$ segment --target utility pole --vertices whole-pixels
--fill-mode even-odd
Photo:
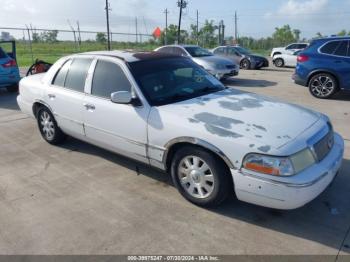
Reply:
[[[199,12],[197,9],[196,16],[196,31],[197,45],[199,45]]]
[[[105,9],[106,13],[107,31],[107,49],[110,50],[111,50],[110,35],[110,29],[109,14],[110,8],[108,0],[106,0],[106,5]]]
[[[237,45],[238,43],[238,24],[237,11],[235,11],[235,41]]]
[[[79,43],[77,42],[76,33],[75,29],[74,29],[69,20],[67,20],[68,23],[70,27],[72,32],[73,32],[74,40],[76,48],[76,51],[80,49]]]
[[[32,63],[34,63],[34,58],[33,53],[32,42],[31,38],[30,31],[29,27],[26,25],[28,36],[30,49],[31,53]]]
[[[135,17],[135,21],[136,35],[136,43],[138,43],[138,21],[137,17]]]
[[[165,29],[164,33],[165,31],[165,36],[164,41],[165,43],[163,44],[167,45],[167,39],[168,23],[168,16],[169,12],[168,9],[165,9],[164,14],[165,12],[165,20],[166,18],[165,23]]]
[[[180,42],[180,38],[181,26],[182,14],[182,10],[187,7],[187,1],[185,0],[178,0],[178,6],[180,9],[179,19],[178,30],[177,41],[179,45]]]
[[[221,22],[222,29],[221,38],[221,45],[224,45],[225,39],[225,25],[223,19]]]
[[[77,25],[78,35],[78,41],[80,47],[81,44],[81,37],[80,26],[79,21],[77,21]]]

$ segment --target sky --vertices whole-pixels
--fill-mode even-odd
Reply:
[[[205,19],[213,20],[217,24],[223,19],[226,26],[226,37],[234,34],[234,14],[237,10],[238,18],[238,32],[240,36],[265,37],[269,36],[273,33],[275,28],[289,23],[293,29],[300,29],[304,38],[312,38],[318,31],[325,35],[332,35],[344,29],[350,32],[350,0],[215,0],[188,0],[188,7],[184,10],[183,27],[188,30],[191,23],[195,23],[197,9],[199,13],[199,21],[200,25],[204,23]],[[69,29],[69,22],[76,28],[76,20],[80,23],[81,30],[105,31],[105,0],[0,0],[0,27],[23,27],[30,24],[37,28]],[[177,24],[179,11],[176,0],[109,0],[111,9],[111,30],[114,32],[135,33],[135,16],[138,20],[138,31],[150,35],[157,26],[164,28],[165,24],[165,8],[169,10],[169,23]],[[10,32],[14,35],[22,34],[22,31],[15,33]]]

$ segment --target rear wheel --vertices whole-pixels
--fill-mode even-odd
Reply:
[[[51,112],[45,107],[41,107],[38,111],[37,116],[38,126],[42,136],[47,142],[51,144],[56,145],[60,144],[64,142],[66,138],[66,136],[58,126]]]
[[[276,59],[275,59],[274,63],[276,67],[283,67],[285,63],[284,64],[284,60],[282,58],[278,58]]]
[[[188,200],[196,205],[209,207],[210,206],[216,206],[226,199],[232,187],[232,180],[228,169],[221,160],[214,155],[198,147],[187,146],[178,150],[175,154],[171,167],[171,174],[175,185],[180,193]]]
[[[327,73],[321,73],[312,77],[310,81],[309,82],[309,90],[312,95],[317,98],[326,99],[332,97],[338,90],[338,85],[337,81],[335,77]]]
[[[240,66],[242,69],[249,70],[251,66],[251,64],[249,60],[247,59],[243,59],[240,64]]]

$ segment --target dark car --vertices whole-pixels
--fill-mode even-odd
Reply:
[[[308,87],[313,96],[324,99],[332,97],[336,93],[341,90],[350,90],[350,37],[334,37],[330,38],[325,38],[314,40],[307,49],[303,50],[298,56],[297,60],[298,62],[295,73],[293,76],[295,83],[304,86]]]
[[[248,50],[242,47],[238,46],[220,46],[218,47],[213,49],[212,52],[216,55],[225,57],[232,60],[239,64],[242,69],[260,69],[264,67],[269,67],[269,62],[265,57],[257,55],[252,53]]]

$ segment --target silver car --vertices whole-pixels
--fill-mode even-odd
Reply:
[[[169,46],[164,46],[157,49],[154,51],[165,53],[177,55],[191,58],[195,62],[202,67],[207,71],[218,79],[222,80],[234,76],[238,76],[240,68],[238,64],[228,59],[217,56],[212,53],[206,49],[200,47],[195,45],[167,45]]]
[[[242,47],[238,46],[220,46],[216,48],[211,51],[216,55],[227,58],[234,61],[240,65],[240,68],[248,70],[249,69],[260,69],[264,67],[269,67],[269,62],[265,57],[257,55],[252,53],[248,50]]]

